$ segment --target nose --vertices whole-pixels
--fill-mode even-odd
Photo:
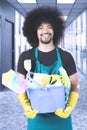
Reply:
[[[46,26],[44,29],[43,27],[43,32],[46,33],[48,32],[48,28]]]

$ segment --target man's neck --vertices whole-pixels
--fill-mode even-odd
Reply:
[[[41,44],[43,43],[39,44],[38,49],[43,52],[48,52],[53,50],[54,48],[55,50],[55,45],[53,43],[45,44]]]

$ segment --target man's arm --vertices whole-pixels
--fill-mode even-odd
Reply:
[[[25,92],[21,94],[18,94],[18,98],[25,112],[25,116],[28,118],[35,118],[38,112],[38,110],[32,110],[31,105],[26,92]],[[18,73],[19,76],[25,79],[25,76],[22,74]]]
[[[60,108],[56,110],[55,114],[60,117],[63,118],[67,118],[71,113],[75,107],[77,103],[79,95],[79,91],[80,91],[78,77],[77,73],[76,73],[70,76],[71,86],[71,87],[68,100],[66,106],[66,108],[64,110]]]
[[[71,82],[71,91],[73,91],[79,93],[80,89],[80,87],[78,79],[78,74],[76,73],[74,74],[69,77]]]

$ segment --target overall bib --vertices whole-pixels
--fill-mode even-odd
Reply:
[[[47,113],[45,114],[37,114],[37,116],[33,119],[28,118],[27,123],[28,123],[27,126],[27,130],[72,130],[72,125],[71,116],[70,116],[66,119],[61,118],[55,115],[55,113]],[[36,64],[35,70],[34,72],[38,73],[53,74],[60,74],[59,72],[59,68],[62,67],[62,61],[59,53],[58,48],[56,48],[57,56],[57,61],[55,61],[55,63],[49,66],[48,66],[41,64],[39,60],[38,59],[38,48],[35,48],[35,52]]]

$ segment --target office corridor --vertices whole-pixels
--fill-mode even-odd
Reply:
[[[80,94],[78,102],[72,114],[73,124],[73,130],[87,130],[87,78],[87,0],[74,0],[74,1],[70,3],[70,0],[66,4],[67,0],[64,0],[62,4],[61,1],[63,0],[35,0],[33,4],[33,2],[33,0],[27,1],[32,3],[27,3],[25,1],[27,0],[23,0],[25,3],[19,2],[21,0],[0,0],[0,130],[26,130],[27,124],[27,120],[24,115],[24,112],[21,106],[16,94],[6,88],[3,88],[2,81],[1,82],[2,77],[2,73],[5,73],[11,69],[12,69],[16,71],[17,69],[17,65],[19,56],[22,52],[31,48],[30,44],[27,41],[23,34],[23,27],[25,18],[27,13],[33,9],[35,7],[37,8],[41,6],[47,5],[52,6],[59,9],[63,14],[65,22],[65,26],[66,26],[64,37],[62,41],[61,42],[61,47],[71,52],[75,60],[76,64],[79,69],[78,71],[80,84],[81,89],[80,90]]]

